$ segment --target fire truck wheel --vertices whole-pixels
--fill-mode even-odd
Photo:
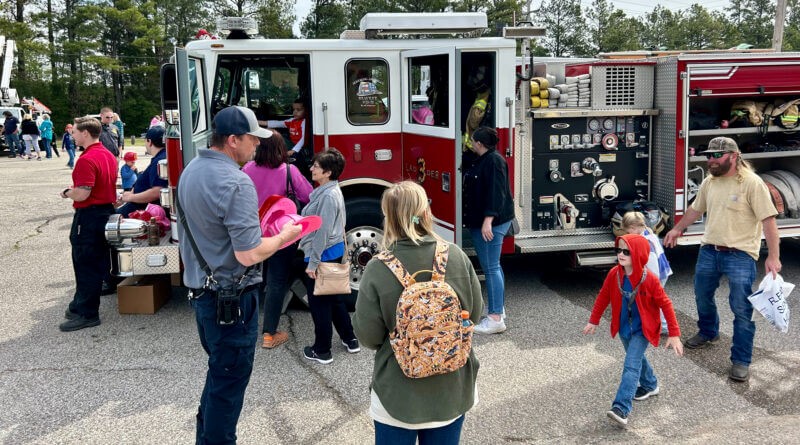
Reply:
[[[363,197],[356,197],[346,200],[345,204],[347,216],[346,233],[347,252],[352,266],[351,271],[351,287],[353,291],[347,305],[350,310],[354,310],[355,303],[362,273],[368,261],[379,251],[383,236],[382,223],[382,214],[380,208],[380,202],[379,198]]]

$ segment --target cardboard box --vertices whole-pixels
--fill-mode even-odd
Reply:
[[[118,309],[120,314],[153,314],[165,304],[169,300],[171,293],[170,277],[167,275],[145,275],[147,276],[129,277],[122,281],[117,287],[118,301]]]

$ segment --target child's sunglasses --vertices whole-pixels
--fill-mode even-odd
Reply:
[[[722,151],[724,152],[719,152],[705,153],[704,156],[708,159],[714,158],[715,159],[719,159],[725,156],[727,154],[732,152],[729,151]]]
[[[630,256],[631,254],[630,250],[628,249],[618,248],[618,247],[613,250],[618,254],[621,253],[626,256]]]

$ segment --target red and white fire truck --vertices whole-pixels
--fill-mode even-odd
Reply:
[[[260,119],[285,119],[291,116],[291,102],[297,97],[308,97],[307,125],[314,151],[336,146],[348,162],[340,181],[347,209],[347,247],[352,266],[352,287],[357,290],[363,265],[380,249],[382,218],[379,203],[384,188],[405,178],[417,181],[427,190],[438,234],[469,249],[469,234],[462,229],[462,142],[467,116],[476,99],[474,77],[479,75],[490,89],[483,124],[497,129],[501,139],[497,149],[508,161],[520,234],[505,239],[503,253],[574,252],[579,266],[613,263],[611,219],[619,204],[651,199],[679,219],[704,168],[700,158],[686,154],[716,134],[759,136],[757,128],[715,129],[728,117],[733,99],[748,96],[789,99],[800,84],[800,56],[772,54],[681,55],[633,60],[610,58],[588,60],[536,59],[529,58],[530,39],[543,35],[544,29],[526,26],[504,29],[504,37],[476,37],[488,25],[484,14],[381,14],[366,14],[358,31],[347,31],[337,40],[280,40],[248,38],[246,21],[227,22],[228,38],[198,40],[176,49],[174,62],[162,66],[162,102],[167,128],[167,163],[161,167],[171,186],[162,192],[162,204],[169,206],[182,169],[207,143],[214,114],[228,105],[251,107]],[[149,247],[118,243],[120,275],[177,271],[177,243]],[[580,82],[579,90],[592,96],[571,106],[530,109],[532,76],[551,77],[552,84]],[[752,160],[800,172],[800,152],[776,151],[748,155]],[[689,130],[690,116],[697,105],[709,108],[711,129]],[[680,240],[684,244],[696,243],[703,226],[701,221]],[[781,224],[781,236],[797,235],[798,219]],[[178,237],[173,209],[172,241]],[[779,131],[768,125],[766,132]]]

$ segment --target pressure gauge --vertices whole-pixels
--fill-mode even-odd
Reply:
[[[561,135],[560,138],[561,144],[564,145],[570,144],[570,135]]]
[[[550,143],[551,146],[560,144],[559,143],[559,136],[557,135],[550,135],[549,139]]]
[[[587,144],[585,145],[590,146],[592,143],[592,135],[590,134],[585,134],[583,135],[582,136],[582,143]]]
[[[615,122],[613,118],[605,118],[603,121],[603,126],[604,130],[609,131],[613,131],[615,128]]]
[[[580,144],[582,139],[580,134],[574,134],[572,135],[571,136],[571,140],[572,144]]]
[[[600,125],[601,127],[600,121],[597,119],[593,118],[588,121],[588,126],[589,130],[593,131],[597,131],[600,130]]]

